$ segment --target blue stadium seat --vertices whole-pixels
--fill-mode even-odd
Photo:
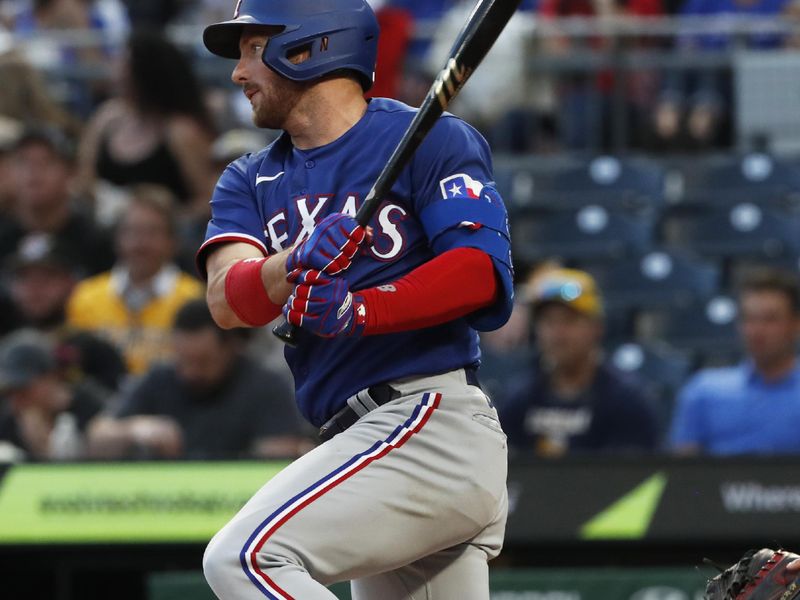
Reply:
[[[657,210],[664,202],[664,192],[665,170],[657,163],[642,158],[624,159],[608,156],[601,156],[588,160],[554,158],[526,157],[510,159],[496,158],[494,168],[498,188],[512,211],[534,208],[544,208],[553,210],[573,209],[590,204],[597,204],[609,209],[639,212]]]
[[[719,289],[720,274],[716,265],[699,259],[682,252],[656,250],[641,255],[591,266],[587,269],[596,277],[605,299],[607,310],[621,310],[686,305],[692,302],[709,298]]]
[[[772,259],[784,256],[800,255],[800,221],[797,216],[786,212],[748,202],[698,211],[673,211],[665,216],[661,224],[661,232],[665,244],[672,248],[683,248],[704,256],[717,258],[734,257],[755,257]]]
[[[485,345],[482,349],[481,366],[479,372],[479,378],[483,389],[497,406],[502,406],[507,399],[510,391],[517,384],[520,379],[530,372],[534,363],[535,355],[532,349],[518,350],[500,353],[493,351]]]
[[[742,202],[752,202],[758,204],[768,204],[797,206],[800,202],[800,169],[786,161],[762,153],[753,153],[744,155],[710,156],[697,156],[674,165],[680,176],[680,186],[669,186],[675,193],[670,199],[685,205],[730,205]]]
[[[695,366],[714,364],[728,364],[740,358],[741,351],[736,322],[738,308],[734,298],[724,295],[718,295],[706,301],[685,306],[642,311],[636,318],[636,338],[647,342],[654,341],[664,342],[677,349],[690,353]]]
[[[655,341],[645,344],[629,341],[612,348],[609,354],[610,363],[621,372],[634,375],[652,398],[656,401],[656,408],[662,431],[666,431],[670,421],[676,393],[685,382],[692,369],[692,360],[690,354],[677,350],[662,342]]]
[[[568,261],[618,259],[633,254],[644,252],[651,245],[653,226],[647,221],[614,211],[610,211],[598,205],[590,205],[582,208],[551,213],[516,215],[511,221],[513,248],[517,257],[528,263],[546,259],[557,258]]]

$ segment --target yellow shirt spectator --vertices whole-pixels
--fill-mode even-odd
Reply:
[[[203,285],[196,279],[179,271],[173,264],[163,267],[153,280],[150,289],[132,288],[126,270],[118,268],[83,281],[75,289],[67,307],[67,322],[76,328],[92,331],[105,337],[124,354],[130,373],[141,374],[155,361],[168,358],[170,354],[170,344],[169,337],[174,316],[187,301],[201,296],[204,291]]]

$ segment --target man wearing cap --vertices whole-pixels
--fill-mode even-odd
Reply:
[[[51,128],[30,128],[25,131],[13,147],[11,154],[12,180],[15,201],[11,218],[0,223],[0,257],[7,257],[16,251],[18,245],[25,236],[33,234],[50,237],[72,250],[83,275],[93,274],[110,267],[113,262],[113,248],[110,238],[91,218],[74,207],[71,189],[75,173],[74,150],[72,144],[59,130]]]
[[[54,357],[53,348],[41,334],[28,330],[23,330],[7,337],[0,347],[0,442],[7,442],[23,451],[28,457],[39,460],[58,459],[75,459],[84,457],[84,430],[89,420],[101,410],[103,401],[92,387],[82,385],[70,386],[61,377]]]
[[[531,299],[538,356],[529,374],[510,395],[507,403],[500,407],[500,417],[511,447],[521,454],[545,456],[557,456],[577,452],[618,452],[655,449],[658,438],[657,422],[649,400],[640,393],[633,383],[604,362],[601,344],[603,332],[603,305],[596,285],[589,273],[567,269],[550,269],[532,282]]]
[[[79,268],[70,248],[48,235],[32,234],[22,239],[16,251],[3,265],[9,292],[8,304],[0,330],[4,334],[27,326],[46,335],[55,346],[60,367],[67,373],[72,382],[88,377],[111,390],[116,390],[127,370],[121,355],[112,345],[87,331],[81,331],[68,327],[66,323],[66,304],[78,280]]]

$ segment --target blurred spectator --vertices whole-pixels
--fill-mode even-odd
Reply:
[[[104,33],[110,40],[117,41],[122,40],[129,28],[129,21],[125,5],[119,0],[32,0],[28,2],[17,2],[17,8],[10,17],[15,31],[22,34],[28,34],[48,30],[62,31],[71,29],[84,30],[89,29]]]
[[[239,330],[222,330],[214,323],[204,299],[186,303],[176,316],[172,338],[175,349],[175,362],[154,367],[123,397],[121,405],[112,415],[99,417],[90,426],[90,445],[94,454],[107,458],[131,457],[184,458],[193,459],[272,458],[295,457],[311,446],[300,433],[300,420],[294,404],[291,389],[286,382],[258,365],[243,353],[243,332]]]
[[[129,29],[127,14],[123,5],[117,0],[33,0],[29,5],[24,7],[13,17],[13,32],[25,41],[25,53],[38,68],[60,74],[70,69],[93,73],[102,73],[109,58]],[[67,88],[65,101],[79,115],[88,116],[93,109],[98,97],[104,93],[102,88],[76,81],[62,79]],[[76,43],[69,35],[69,31],[80,31],[96,36],[90,43]],[[87,37],[86,33],[81,33],[83,38]]]
[[[32,128],[24,132],[14,147],[11,160],[14,183],[14,206],[10,218],[0,223],[0,257],[7,257],[16,251],[23,238],[34,236],[51,239],[61,247],[69,250],[82,270],[82,275],[93,274],[108,268],[113,263],[113,251],[109,236],[88,216],[80,211],[73,203],[74,161],[73,146],[67,137],[55,128]]]
[[[610,117],[614,108],[614,95],[619,84],[614,73],[608,70],[600,71],[578,69],[574,71],[561,71],[558,83],[559,130],[562,141],[571,150],[594,150],[610,147],[612,132],[609,126],[613,121]],[[651,17],[665,14],[661,0],[543,0],[539,6],[539,12],[542,17],[549,20],[577,17],[585,18],[594,17],[598,22],[623,19],[627,17]],[[649,109],[658,91],[658,80],[652,70],[638,70],[627,72],[622,83],[625,118],[635,122],[640,112]],[[590,56],[592,52],[622,50],[613,46],[621,41],[598,35],[571,38],[567,35],[544,38],[545,51],[554,56],[568,57],[582,48],[587,61],[593,60]],[[644,43],[637,40],[636,45]]]
[[[399,98],[406,54],[411,38],[413,26],[413,18],[407,10],[393,6],[383,0],[370,0],[369,2],[376,14],[381,33],[378,46],[378,56],[375,75],[375,82],[369,93],[370,96],[377,97]]]
[[[188,300],[203,295],[203,286],[198,280],[180,271],[173,261],[176,248],[176,225],[169,195],[160,188],[142,187],[134,194],[119,224],[116,234],[118,261],[112,270],[83,281],[76,286],[67,308],[67,321],[73,327],[95,332],[111,341],[125,357],[130,373],[141,374],[155,361],[169,356],[168,335],[175,313]]]
[[[0,47],[0,80],[3,84],[0,88],[0,115],[18,124],[42,128],[48,126],[64,131],[70,136],[76,136],[80,129],[80,121],[68,113],[52,96],[51,85],[45,83],[44,78],[30,63],[25,55],[16,50],[3,51]]]
[[[5,28],[6,29],[10,28],[13,24],[14,15],[17,11],[17,5],[20,0],[0,0],[0,31]]]
[[[528,132],[527,139],[536,137],[525,118],[525,109],[542,109],[540,89],[529,86],[528,67],[526,59],[529,53],[529,45],[534,26],[533,14],[529,11],[520,10],[514,15],[477,70],[455,100],[451,108],[453,112],[473,124],[486,135],[495,150],[526,150],[519,141],[513,149],[510,142],[517,134]],[[474,6],[472,0],[464,0],[453,4],[443,17],[431,45],[426,62],[427,70],[432,79],[443,67],[453,44]],[[504,126],[498,135],[491,136],[493,127],[502,121]],[[514,112],[509,119],[508,112]]]
[[[445,12],[459,0],[391,0],[390,5],[396,8],[406,10],[412,17],[415,27],[422,30],[420,35],[414,35],[409,48],[409,53],[418,60],[425,55],[434,36],[432,27],[443,17]],[[380,4],[376,2],[374,6]]]
[[[92,387],[85,385],[70,386],[59,376],[52,348],[44,338],[33,332],[21,331],[6,339],[0,347],[0,441],[8,442],[25,452],[33,460],[54,460],[78,459],[85,456],[84,431],[89,420],[99,412],[103,405],[103,399]]]
[[[86,331],[75,331],[66,325],[66,305],[72,291],[78,280],[78,271],[68,249],[60,247],[49,238],[34,235],[23,239],[16,254],[9,258],[5,266],[9,283],[11,303],[5,314],[9,318],[5,325],[15,329],[24,328],[34,329],[47,336],[54,345],[59,367],[70,382],[76,382],[88,378],[112,391],[117,389],[127,371],[124,361],[118,351],[109,343]]]
[[[199,3],[189,0],[123,0],[131,21],[134,28],[160,28],[173,19],[178,14],[184,5],[194,5]],[[232,13],[231,9],[228,13]]]
[[[209,199],[215,182],[211,175],[211,145],[213,141],[213,126],[205,104],[203,90],[187,57],[160,33],[141,31],[131,36],[126,57],[118,72],[120,96],[101,105],[88,124],[80,149],[80,183],[82,188],[96,197],[97,209],[101,215],[106,211],[102,190],[96,185],[99,181],[125,188],[139,184],[153,184],[165,187],[178,199],[183,213],[199,219],[208,219]]]
[[[730,100],[734,96],[731,74],[728,69],[705,68],[701,69],[683,69],[668,73],[664,88],[653,112],[653,128],[655,135],[652,147],[657,150],[701,150],[730,145],[732,141],[732,118]],[[712,25],[738,17],[743,24],[748,17],[764,17],[780,15],[791,0],[685,0],[680,10],[681,17],[703,17]],[[678,36],[675,47],[683,53],[718,52],[733,49],[734,43],[753,49],[772,49],[780,47],[783,43],[781,36],[774,33],[759,33],[756,27],[752,33],[737,39],[723,33],[686,34]]]
[[[635,382],[624,377],[604,361],[600,344],[603,333],[603,311],[602,302],[594,280],[585,272],[566,269],[557,269],[541,274],[532,285],[532,306],[537,347],[540,354],[527,376],[505,406],[498,407],[502,424],[508,436],[510,446],[523,455],[554,456],[578,452],[617,452],[654,450],[658,441],[657,422],[650,399],[643,396]]]
[[[12,211],[15,195],[15,190],[13,174],[13,148],[22,132],[22,124],[18,121],[0,115],[0,219],[9,218]]]
[[[671,447],[680,454],[704,453],[722,455],[749,453],[800,453],[800,440],[796,426],[800,416],[800,368],[796,355],[800,334],[800,284],[796,273],[764,268],[744,277],[739,290],[739,322],[740,332],[748,359],[738,366],[700,370],[680,392],[671,432]]]
[[[788,0],[783,9],[783,16],[787,22],[792,26],[792,33],[788,35],[784,41],[783,47],[796,50],[800,47],[800,0]]]

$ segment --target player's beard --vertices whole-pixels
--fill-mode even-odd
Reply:
[[[307,86],[306,84],[283,79],[280,85],[275,85],[268,88],[259,87],[259,93],[255,98],[252,117],[255,125],[260,128],[273,129],[286,129],[290,114],[298,104]]]

